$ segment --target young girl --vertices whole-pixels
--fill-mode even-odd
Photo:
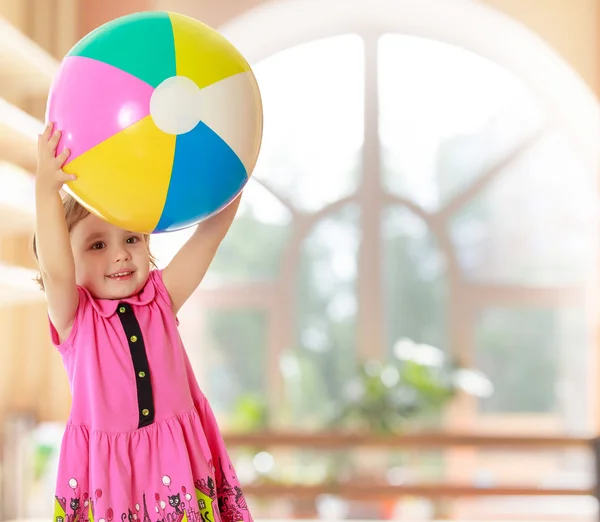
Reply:
[[[52,341],[62,355],[72,391],[72,408],[62,443],[55,500],[54,522],[174,522],[248,522],[252,519],[209,404],[198,386],[178,332],[177,312],[200,283],[232,221],[239,205],[239,197],[216,216],[203,222],[164,270],[156,270],[148,246],[149,237],[120,229],[89,213],[72,198],[61,199],[59,191],[65,181],[76,180],[62,171],[68,150],[55,157],[60,135],[50,124],[39,138],[36,189],[36,232],[34,246],[40,269],[40,282],[46,296]]]

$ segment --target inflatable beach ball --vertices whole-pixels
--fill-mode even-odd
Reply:
[[[255,167],[262,137],[262,104],[256,80],[248,63],[230,42],[208,26],[183,15],[155,11],[128,15],[105,24],[84,37],[65,57],[52,84],[45,117],[63,132],[57,153],[67,146],[72,153],[63,167],[65,172],[75,174],[78,178],[65,187],[83,206],[100,217],[124,229],[145,233],[177,230],[193,225],[223,209],[241,192]]]

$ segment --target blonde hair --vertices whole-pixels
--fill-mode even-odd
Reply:
[[[69,233],[75,225],[89,215],[91,213],[86,209],[71,196],[67,194],[62,200],[63,204],[65,219]],[[143,238],[149,253],[150,265],[155,268],[157,267],[156,260],[150,251],[150,234],[143,234]],[[32,241],[32,247],[34,258],[38,261],[36,242],[36,237],[34,233]],[[44,285],[40,272],[34,279],[42,291],[44,291]]]

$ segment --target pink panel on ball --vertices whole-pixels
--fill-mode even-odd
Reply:
[[[57,151],[57,155],[66,147],[72,150],[68,162],[74,159],[101,142],[149,115],[150,111],[150,101],[154,88],[138,78],[115,67],[93,59],[72,55],[64,60],[50,90],[46,117],[47,121],[54,122],[55,128],[62,131],[62,137]]]

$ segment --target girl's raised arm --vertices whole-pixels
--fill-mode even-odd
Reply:
[[[220,244],[230,227],[239,207],[241,197],[241,193],[236,199],[220,212],[209,219],[200,223],[193,234],[163,271],[163,281],[170,296],[175,315],[199,285],[207,271],[215,255]]]
[[[53,132],[53,125],[49,124],[42,135],[38,137],[38,162],[35,193],[36,203],[36,228],[35,245],[41,275],[45,291],[49,317],[57,332],[61,341],[67,337],[72,326],[78,303],[78,295],[76,284],[74,260],[61,197],[59,192],[65,182],[76,178],[64,173],[62,167],[70,152],[66,149],[56,158],[56,149],[61,135],[59,131]]]

